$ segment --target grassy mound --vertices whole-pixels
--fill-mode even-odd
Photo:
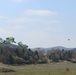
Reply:
[[[8,68],[2,68],[1,67],[0,72],[15,72],[15,70]]]

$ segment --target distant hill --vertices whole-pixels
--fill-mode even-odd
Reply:
[[[73,48],[68,48],[61,46],[56,46],[51,48],[56,49],[58,49],[63,50],[61,49],[67,50],[71,50]]]
[[[61,49],[68,50],[72,50],[74,48],[68,48],[61,46],[54,46],[56,47],[44,48],[40,47],[36,48],[32,48],[30,49],[34,51],[37,50],[45,50],[45,51],[54,49],[58,49],[63,50]]]
[[[74,48],[71,50],[76,52],[76,48]]]

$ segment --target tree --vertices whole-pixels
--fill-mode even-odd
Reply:
[[[39,59],[39,55],[37,51],[33,52],[35,53],[35,56],[34,56],[37,61]]]
[[[58,62],[59,60],[59,55],[54,53],[51,53],[51,58],[49,58],[55,62]]]
[[[45,50],[38,48],[36,49],[38,50],[36,50],[38,54],[39,59],[43,59],[43,58],[45,54]]]
[[[3,49],[1,47],[0,51],[0,54],[3,54]]]
[[[5,43],[16,43],[14,38],[12,37],[7,37],[5,41]]]
[[[14,64],[14,60],[12,55],[9,55],[8,60],[9,65],[10,64]]]
[[[27,45],[22,43],[23,42],[18,42],[18,46],[22,48],[23,49],[27,49],[29,47]]]
[[[4,41],[1,37],[0,40],[0,44],[4,43]]]
[[[17,56],[20,56],[20,53],[18,49],[16,47],[15,52]]]

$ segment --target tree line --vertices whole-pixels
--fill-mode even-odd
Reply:
[[[29,48],[28,47],[27,45],[22,43],[23,42],[19,42],[15,45],[14,43],[16,43],[14,38],[12,37],[7,37],[6,40],[2,40],[4,39],[0,38],[0,62],[4,63],[5,64],[13,64],[11,65],[16,64],[35,64],[39,63],[37,64],[47,63],[54,62],[67,61],[71,62],[76,63],[76,52],[71,50],[67,50],[61,49],[63,50],[58,49],[54,49],[48,50],[46,53],[45,50],[42,50],[38,49],[34,51]]]

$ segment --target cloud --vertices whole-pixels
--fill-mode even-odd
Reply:
[[[24,1],[25,0],[11,0],[14,2],[20,3]]]
[[[17,30],[15,31],[23,29],[24,27],[20,25],[16,25],[12,27],[12,30]]]
[[[41,23],[46,24],[57,24],[62,22],[58,21],[54,20],[56,21],[41,21]]]
[[[7,29],[3,28],[0,28],[0,35],[1,37],[5,36],[3,37],[8,36],[14,36],[15,32],[16,34],[15,30],[6,28]]]
[[[0,16],[0,19],[8,19],[8,17],[4,16]]]
[[[7,20],[7,22],[14,23],[21,23],[19,24],[24,23],[37,22],[43,24],[57,24],[62,22],[56,20],[48,21],[44,20],[39,18],[40,19],[34,18],[13,18],[15,19],[11,19]]]
[[[17,23],[26,23],[36,21],[35,19],[29,18],[14,18],[16,19],[12,19],[8,20],[8,22]]]
[[[15,36],[19,34],[18,31],[22,30],[23,28],[23,26],[16,25],[12,26],[10,25],[9,27],[5,26],[6,27],[2,26],[1,25],[0,32],[0,36],[6,38],[4,37],[11,36]]]
[[[47,10],[36,10],[28,9],[30,10],[26,10],[25,13],[27,15],[34,15],[45,16],[58,14],[58,12],[51,11]]]

